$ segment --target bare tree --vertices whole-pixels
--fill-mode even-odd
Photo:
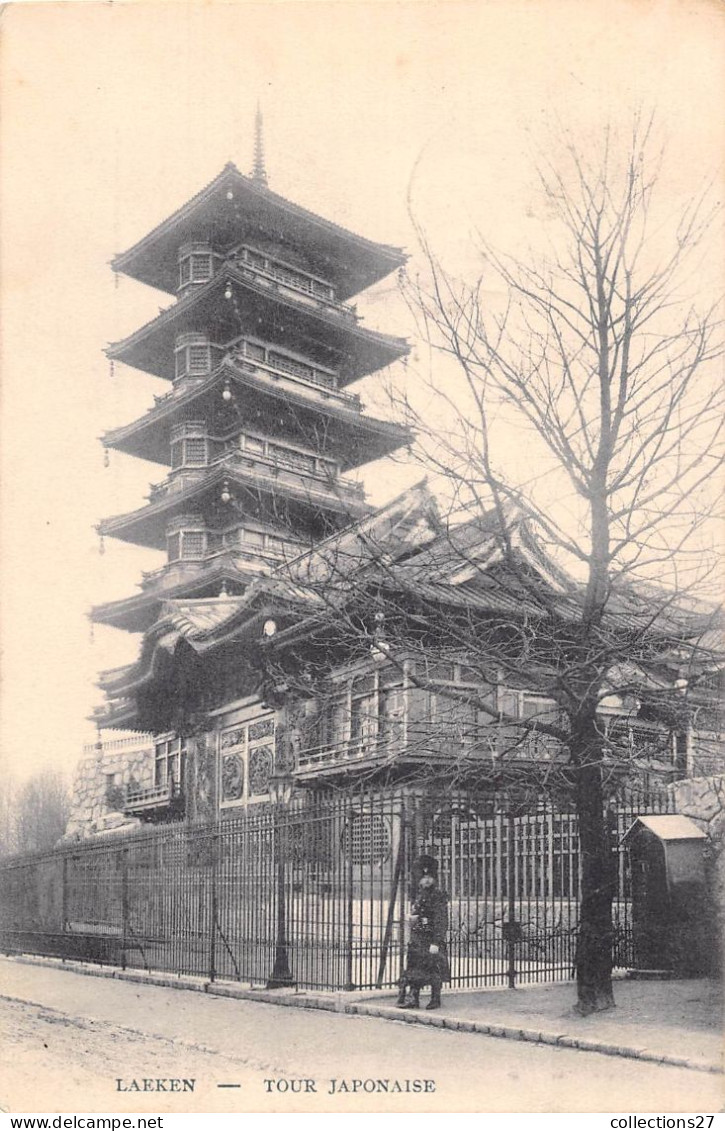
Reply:
[[[320,706],[323,677],[350,648],[367,649],[395,675],[396,665],[419,693],[437,696],[436,723],[423,711],[419,727],[407,725],[407,761],[418,750],[421,773],[437,773],[436,756],[457,746],[462,775],[477,754],[479,782],[567,791],[578,817],[582,884],[577,956],[578,1011],[585,1013],[612,1007],[612,851],[604,804],[613,781],[653,763],[677,736],[685,744],[695,707],[709,700],[705,685],[722,658],[717,641],[718,613],[700,597],[712,583],[712,558],[706,547],[715,504],[713,486],[723,466],[723,391],[711,365],[724,351],[717,302],[699,310],[688,295],[716,216],[705,195],[664,220],[655,203],[661,161],[649,156],[651,125],[636,121],[626,154],[616,150],[608,133],[591,161],[567,142],[563,162],[539,172],[552,250],[536,259],[512,259],[480,241],[483,276],[471,285],[448,275],[419,230],[427,272],[405,291],[433,362],[424,400],[405,397],[402,407],[418,438],[419,457],[437,474],[447,501],[435,514],[407,514],[394,506],[290,566],[300,598],[278,670],[268,663],[268,675],[301,699],[315,686],[318,706],[333,722],[318,728],[319,742],[330,744],[336,709],[334,688]],[[344,738],[389,747],[395,718],[360,719],[351,709]],[[442,686],[435,665],[465,656],[471,687]],[[531,451],[528,475],[516,481],[505,455],[512,442]],[[510,702],[511,689],[528,689],[540,697],[540,706],[523,715]],[[317,624],[319,652],[311,645]]]
[[[8,774],[4,774],[0,780],[0,856],[6,856],[14,854],[17,850],[16,809],[16,787],[14,779]]]
[[[70,797],[67,779],[60,770],[45,770],[36,773],[17,786],[14,793],[12,822],[14,826],[15,852],[31,852],[52,848],[64,834],[70,812]]]
[[[531,585],[510,540],[510,508],[523,504],[545,534],[555,559],[571,562],[582,583],[572,597],[567,631],[548,635],[548,647],[537,649],[537,680],[558,705],[564,722],[578,816],[582,866],[582,901],[577,968],[579,1009],[583,1012],[611,1007],[611,878],[607,872],[609,849],[604,818],[603,768],[607,746],[600,715],[603,700],[648,692],[673,703],[673,680],[658,690],[643,676],[680,650],[676,692],[682,695],[707,667],[703,634],[713,622],[695,596],[713,576],[705,533],[712,521],[716,480],[723,468],[723,388],[711,365],[724,351],[717,301],[696,305],[688,297],[716,218],[706,193],[672,218],[657,210],[660,157],[651,153],[651,124],[636,120],[627,153],[618,152],[608,132],[591,160],[566,141],[563,163],[540,170],[540,184],[552,234],[550,254],[524,260],[499,253],[483,240],[479,246],[485,275],[472,285],[455,281],[441,266],[421,231],[429,277],[407,290],[422,335],[436,354],[453,360],[465,386],[466,410],[432,378],[438,395],[445,398],[454,424],[447,435],[432,431],[409,403],[408,410],[433,462],[452,486],[454,499],[498,517],[498,536],[524,594]],[[528,443],[544,469],[523,488],[508,474],[500,440],[505,423],[507,442]],[[562,522],[556,491],[568,496],[571,522]],[[691,641],[687,651],[676,641],[678,633]],[[542,488],[548,474],[553,487],[547,497]],[[537,584],[536,600],[546,604],[546,595]]]

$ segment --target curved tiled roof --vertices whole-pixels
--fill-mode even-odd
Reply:
[[[219,228],[233,202],[227,199],[226,192],[237,192],[255,217],[256,225],[262,215],[271,229],[291,228],[299,244],[308,244],[325,258],[328,272],[341,298],[347,298],[370,285],[405,263],[407,258],[401,248],[376,242],[354,233],[292,202],[245,176],[230,161],[215,178],[127,250],[116,255],[111,262],[113,268],[170,293],[176,290],[175,254],[178,244],[190,239],[200,239],[211,221],[204,213],[216,207],[215,228]],[[240,213],[236,205],[237,215],[226,222],[236,225],[240,236],[244,227],[244,212]],[[162,250],[168,247],[173,254],[173,259],[166,255],[167,262],[173,262],[173,270],[164,269]]]

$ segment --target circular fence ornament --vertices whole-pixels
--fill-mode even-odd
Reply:
[[[344,854],[349,857],[354,865],[381,865],[389,859],[392,845],[391,827],[389,819],[379,814],[359,813],[351,817],[346,823],[341,835],[341,847]]]

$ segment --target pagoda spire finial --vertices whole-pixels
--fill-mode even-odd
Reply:
[[[258,101],[256,110],[255,119],[254,161],[251,175],[253,180],[259,184],[267,187],[268,181],[265,163],[264,148],[263,125],[263,119],[260,105]]]

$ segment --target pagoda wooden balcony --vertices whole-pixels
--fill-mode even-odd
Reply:
[[[506,724],[477,726],[452,722],[418,721],[407,725],[404,737],[343,740],[336,743],[307,747],[298,753],[297,772],[302,777],[326,776],[350,766],[434,765],[439,767],[472,764],[505,765],[553,763],[569,756],[567,747],[554,737],[535,730],[528,731]],[[605,759],[614,764],[623,760],[635,759],[658,772],[677,776],[673,738],[667,729],[658,723],[639,720],[630,725],[624,717],[604,723],[603,730],[612,734],[605,742]]]
[[[173,476],[155,487],[153,500],[135,511],[103,519],[97,526],[99,534],[162,550],[166,546],[165,523],[159,519],[167,520],[187,507],[205,513],[209,503],[222,505],[221,496],[227,480],[231,496],[240,493],[254,505],[264,505],[264,496],[276,498],[288,508],[298,509],[318,523],[328,525],[331,520],[339,521],[338,516],[360,516],[370,512],[364,497],[364,488],[356,482],[291,470],[262,455],[248,455],[236,449],[203,469],[181,489],[172,489]],[[235,504],[230,499],[231,515]]]
[[[202,382],[156,398],[156,403],[144,416],[105,434],[101,439],[106,447],[168,465],[171,427],[193,409],[194,415],[203,420],[218,407],[218,399],[227,381],[234,396],[242,398],[255,410],[284,416],[290,427],[298,427],[300,438],[318,435],[322,424],[327,440],[326,446],[330,455],[340,461],[342,468],[348,469],[381,457],[412,440],[412,434],[402,425],[367,416],[358,396],[287,373],[260,362],[230,352],[215,371]]]
[[[333,479],[323,474],[313,474],[294,467],[281,456],[272,458],[261,454],[248,454],[241,450],[233,450],[214,460],[203,468],[173,472],[167,479],[153,487],[148,498],[151,503],[185,492],[204,481],[210,471],[225,467],[252,470],[266,481],[279,485],[302,488],[312,496],[335,496],[342,501],[354,503],[364,503],[365,493],[362,483],[340,475]]]
[[[197,559],[182,559],[168,563],[152,571],[145,571],[142,575],[141,587],[145,594],[160,596],[169,591],[176,590],[187,582],[191,583],[218,568],[227,565],[240,574],[240,579],[251,573],[260,575],[268,573],[286,559],[285,552],[271,549],[231,547],[205,555]],[[290,558],[296,555],[291,546],[287,554]]]
[[[144,788],[131,785],[127,787],[123,810],[124,814],[138,817],[142,820],[151,820],[166,817],[171,819],[183,817],[185,805],[184,794],[180,784],[171,778],[166,784]]]
[[[335,403],[350,409],[360,415],[364,407],[358,394],[351,394],[330,385],[320,371],[319,378],[315,369],[312,377],[286,369],[263,362],[249,359],[237,351],[232,351],[228,356],[235,367],[272,385],[283,385],[298,392],[302,390],[312,394],[316,399]],[[178,379],[174,384],[173,389],[166,393],[154,396],[154,407],[165,405],[197,388],[209,378],[194,376]]]
[[[171,381],[176,379],[175,345],[180,334],[196,332],[200,326],[213,330],[214,339],[220,346],[231,348],[244,336],[257,335],[263,327],[265,336],[281,351],[297,351],[301,342],[308,342],[316,355],[312,360],[322,367],[342,362],[337,384],[346,385],[395,361],[410,352],[406,340],[370,329],[326,303],[290,289],[289,293],[276,282],[230,263],[223,270],[124,339],[108,346],[107,357]]]
[[[276,292],[318,310],[344,318],[355,323],[359,321],[356,309],[353,305],[344,303],[332,298],[327,298],[313,292],[312,281],[306,285],[304,281],[292,282],[287,273],[274,267],[256,267],[245,261],[238,259],[233,261],[235,269],[243,276]]]
[[[359,395],[345,392],[331,385],[323,372],[312,367],[312,376],[305,375],[301,368],[296,373],[292,366],[284,367],[250,359],[240,352],[232,351],[230,358],[234,365],[244,371],[274,383],[288,383],[290,388],[304,388],[324,400],[331,400],[347,407],[358,413],[362,412],[363,407]]]
[[[476,735],[454,725],[441,726],[433,722],[408,725],[406,738],[372,738],[306,748],[298,754],[298,774],[311,777],[319,773],[329,774],[342,767],[351,766],[434,764],[439,766],[470,762],[491,764],[494,760],[549,762],[562,752],[561,744],[549,736],[534,732],[521,732],[515,728],[495,727],[478,728]]]

